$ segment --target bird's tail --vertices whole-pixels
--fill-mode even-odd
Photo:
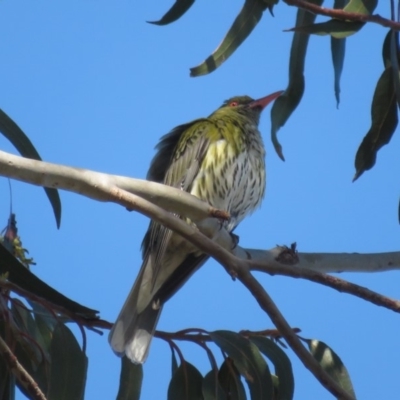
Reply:
[[[137,364],[141,364],[146,360],[151,341],[163,306],[155,307],[154,302],[150,301],[148,305],[139,313],[137,309],[139,291],[141,287],[142,280],[142,276],[139,276],[127,298],[117,319],[109,335],[109,342],[114,352],[120,356],[126,355],[131,361]]]

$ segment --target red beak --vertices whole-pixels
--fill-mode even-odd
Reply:
[[[267,105],[273,101],[283,93],[285,91],[278,91],[259,99],[255,100],[249,104],[249,107],[253,108],[254,107],[261,107],[261,110],[263,110]]]

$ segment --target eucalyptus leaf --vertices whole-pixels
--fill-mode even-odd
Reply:
[[[140,398],[141,389],[143,377],[143,369],[141,364],[135,364],[130,361],[126,356],[121,358],[121,368],[119,388],[118,394],[116,400],[139,400]]]
[[[236,367],[235,367],[233,359],[232,360],[229,356],[223,363],[220,368],[218,376],[219,381],[222,388],[225,392],[228,395],[225,397],[230,399],[228,400],[246,400],[247,398],[244,386],[242,382],[241,377]]]
[[[203,378],[200,372],[193,365],[186,361],[182,362],[176,371],[171,380],[168,389],[168,400],[203,400],[202,389]]]
[[[75,337],[69,329],[63,323],[58,323],[55,328],[53,334],[53,338],[50,349],[51,360],[50,369],[49,389],[47,395],[48,400],[83,400],[86,381],[87,367],[88,361],[86,356],[80,347]]]
[[[22,156],[30,159],[41,160],[41,158],[30,140],[22,130],[4,111],[0,109],[0,131],[15,147]],[[44,189],[53,209],[58,229],[61,221],[61,203],[58,191],[53,188],[44,188]]]
[[[294,395],[294,378],[291,363],[285,352],[273,341],[267,338],[259,336],[252,336],[250,339],[259,349],[273,364],[275,369],[275,373],[278,378],[278,400],[292,400]]]
[[[389,142],[398,124],[398,116],[396,96],[393,79],[393,70],[391,65],[382,74],[377,83],[372,102],[371,111],[371,126],[358,149],[355,160],[355,164],[356,172],[353,181],[359,178],[365,171],[370,169],[375,165],[378,150]]]
[[[297,107],[300,102],[303,95],[305,86],[304,71],[305,58],[309,39],[309,35],[296,32],[293,37],[290,54],[289,69],[289,82],[285,91],[274,103],[271,110],[271,139],[275,149],[279,157],[284,160],[282,148],[278,140],[277,135],[278,130],[285,124],[290,116]],[[297,10],[296,27],[312,23],[317,16],[302,9]],[[321,5],[324,0],[310,0],[311,3]]]
[[[348,372],[342,361],[338,355],[328,346],[323,342],[316,340],[306,340],[310,351],[314,358],[316,359],[327,374],[351,396],[355,399],[356,397]]]
[[[240,373],[245,378],[249,388],[252,400],[272,399],[273,395],[273,386],[270,372],[266,363],[259,351],[257,346],[241,335],[231,331],[219,330],[220,331],[209,332],[211,339],[227,354],[234,360],[235,365]]]
[[[149,23],[157,25],[165,25],[173,22],[177,20],[186,13],[193,4],[194,4],[195,0],[176,0],[174,4],[169,10],[160,20],[156,21],[148,21]]]
[[[203,381],[202,388],[203,400],[226,400],[226,395],[218,379],[218,371],[212,370],[205,375]]]
[[[245,4],[226,35],[218,47],[204,62],[197,66],[190,69],[190,75],[193,77],[204,75],[210,73],[216,69],[231,56],[249,35],[261,19],[263,12],[271,5],[263,0],[245,0]]]
[[[81,305],[63,295],[48,285],[37,277],[22,264],[0,243],[0,275],[6,274],[8,280],[23,289],[54,304],[61,306],[73,313],[76,313],[86,318],[97,318],[98,311],[96,311]]]

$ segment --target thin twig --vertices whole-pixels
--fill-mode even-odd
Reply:
[[[284,2],[290,6],[293,6],[304,9],[318,15],[322,15],[330,17],[336,19],[357,22],[369,22],[376,23],[385,27],[388,27],[399,32],[400,28],[400,23],[384,18],[377,14],[371,15],[367,14],[351,13],[338,9],[334,9],[323,7],[317,5],[304,0],[284,0]]]
[[[277,266],[273,265],[268,266],[263,263],[258,263],[257,261],[249,260],[249,269],[254,271],[265,272],[272,275],[277,275],[288,276],[294,278],[300,278],[315,282],[334,289],[340,292],[347,293],[379,306],[386,308],[400,314],[400,301],[392,299],[369,289],[334,276],[303,268],[298,268],[294,266],[281,265]]]
[[[35,381],[31,376],[19,362],[16,357],[3,339],[4,338],[0,337],[0,354],[7,364],[9,369],[14,375],[18,381],[25,389],[29,394],[31,399],[36,400],[46,400],[45,396]]]

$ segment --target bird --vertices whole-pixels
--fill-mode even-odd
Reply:
[[[226,101],[207,118],[201,118],[176,127],[161,138],[147,175],[147,180],[163,183],[194,195],[214,207],[228,212],[231,218],[221,223],[230,234],[244,218],[259,207],[264,196],[266,183],[265,158],[265,149],[258,126],[262,110],[283,92],[279,91],[256,100],[248,96],[235,96]],[[136,364],[143,364],[147,358],[151,341],[162,309],[166,301],[177,292],[193,273],[203,265],[209,257],[179,235],[156,222],[151,221],[142,243],[142,254],[143,262],[135,282],[109,334],[109,342],[114,352],[119,356],[125,356]],[[176,216],[188,222],[184,216]]]

